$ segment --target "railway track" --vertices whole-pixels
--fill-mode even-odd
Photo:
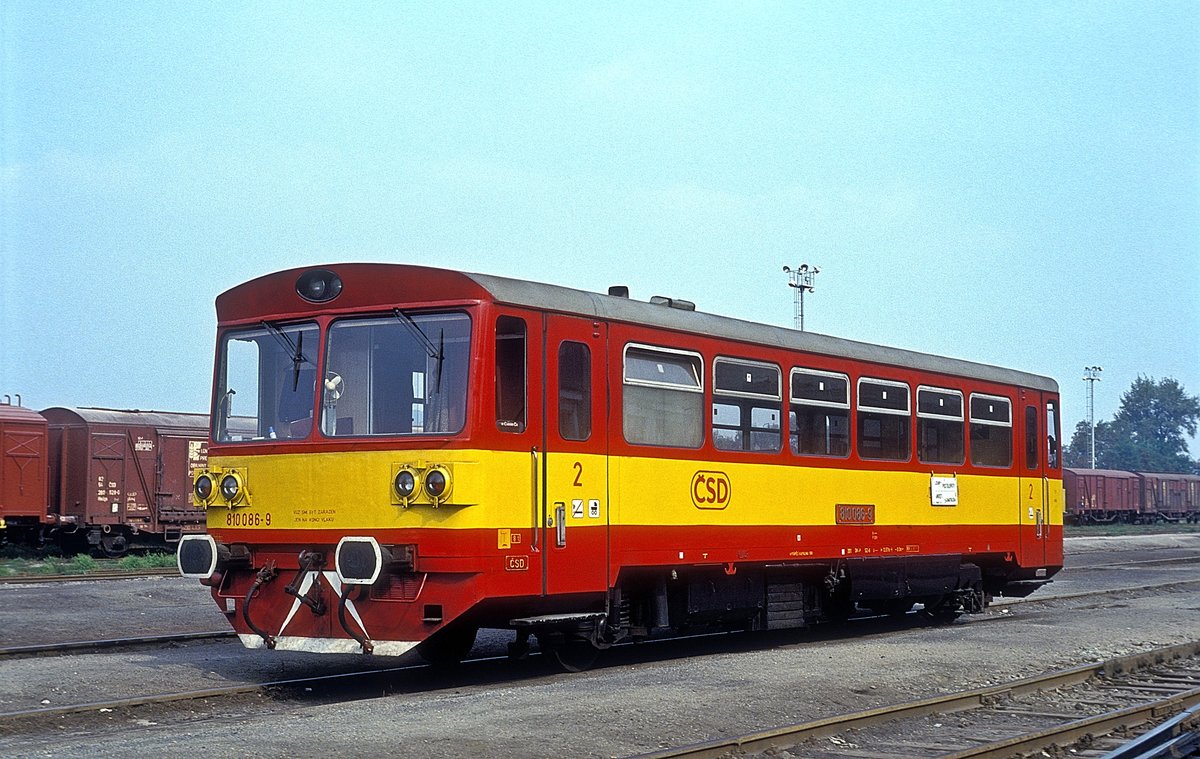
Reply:
[[[1135,732],[1199,705],[1200,695],[1200,641],[1094,663],[1000,685],[931,698],[642,755],[639,759],[715,759],[719,757],[772,756],[832,759],[840,757],[887,756],[938,757],[945,759],[1003,759],[1066,750],[1074,757],[1098,756],[1127,742]],[[1200,716],[1194,712],[1180,721],[1183,729],[1200,729]],[[871,753],[874,748],[888,753]]]
[[[361,698],[364,693],[385,694],[389,678],[404,672],[429,668],[424,664],[407,664],[344,673],[242,684],[213,688],[164,693],[54,707],[45,707],[5,712],[0,712],[0,735],[21,730],[21,725],[48,724],[70,717],[83,718],[126,713],[146,707],[167,707],[184,702],[206,702],[209,707],[237,696],[273,695],[284,696],[291,694],[313,697],[325,693],[345,692],[353,698]],[[470,660],[474,662],[488,662],[501,661],[506,657],[488,657]]]
[[[78,641],[0,647],[0,660],[40,656],[51,656],[85,652],[120,649],[150,647],[176,643],[236,638],[236,633],[231,630],[218,631],[197,632]]]
[[[75,581],[109,580],[156,576],[178,576],[178,569],[174,567],[155,567],[135,570],[105,569],[76,574],[56,574],[10,575],[0,576],[0,584],[30,584]]]

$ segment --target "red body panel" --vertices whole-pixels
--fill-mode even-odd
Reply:
[[[47,468],[47,423],[44,418],[31,410],[18,406],[2,404],[0,408],[0,517],[15,523],[19,521],[37,523],[45,513],[48,497]]]

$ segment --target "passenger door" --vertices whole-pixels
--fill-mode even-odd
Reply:
[[[1020,489],[1021,505],[1020,521],[1021,565],[1028,567],[1045,567],[1051,564],[1061,564],[1061,556],[1049,550],[1051,531],[1061,530],[1062,500],[1060,450],[1058,439],[1057,400],[1038,393],[1026,391],[1021,393],[1024,448],[1021,465]],[[1059,514],[1057,520],[1052,517],[1053,513]]]
[[[543,589],[548,594],[606,591],[608,587],[608,468],[606,354],[607,326],[602,321],[548,314],[545,318],[544,363],[545,368],[544,478],[542,520]]]

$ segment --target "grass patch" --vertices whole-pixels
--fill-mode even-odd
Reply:
[[[162,567],[173,567],[177,564],[173,553],[151,553],[143,555],[129,555],[119,560],[107,559],[97,559],[85,553],[77,554],[73,557],[51,556],[31,556],[27,553],[16,557],[0,556],[0,577],[11,576],[63,574],[68,575],[74,574],[85,575],[94,571],[120,569],[134,571]]]
[[[1157,523],[1146,525],[1121,524],[1099,525],[1065,525],[1063,534],[1068,537],[1094,537],[1171,534],[1195,534],[1200,533],[1200,524],[1173,523]]]
[[[172,567],[176,566],[176,559],[173,553],[150,553],[143,555],[130,555],[123,557],[115,563],[119,569],[138,570],[155,568]]]

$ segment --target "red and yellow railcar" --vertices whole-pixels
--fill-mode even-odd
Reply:
[[[463,656],[479,627],[516,629],[515,653],[533,635],[568,666],[617,640],[687,629],[801,627],[864,607],[896,613],[920,603],[937,612],[978,611],[993,594],[1025,595],[1062,567],[1062,491],[1057,384],[1043,376],[699,313],[687,302],[658,297],[647,302],[510,279],[406,265],[349,264],[271,273],[220,295],[210,466],[195,478],[196,499],[207,507],[208,535],[184,536],[178,553],[181,572],[205,581],[247,646],[326,652],[421,653],[432,659]],[[258,420],[251,432],[229,424],[235,414]]]

